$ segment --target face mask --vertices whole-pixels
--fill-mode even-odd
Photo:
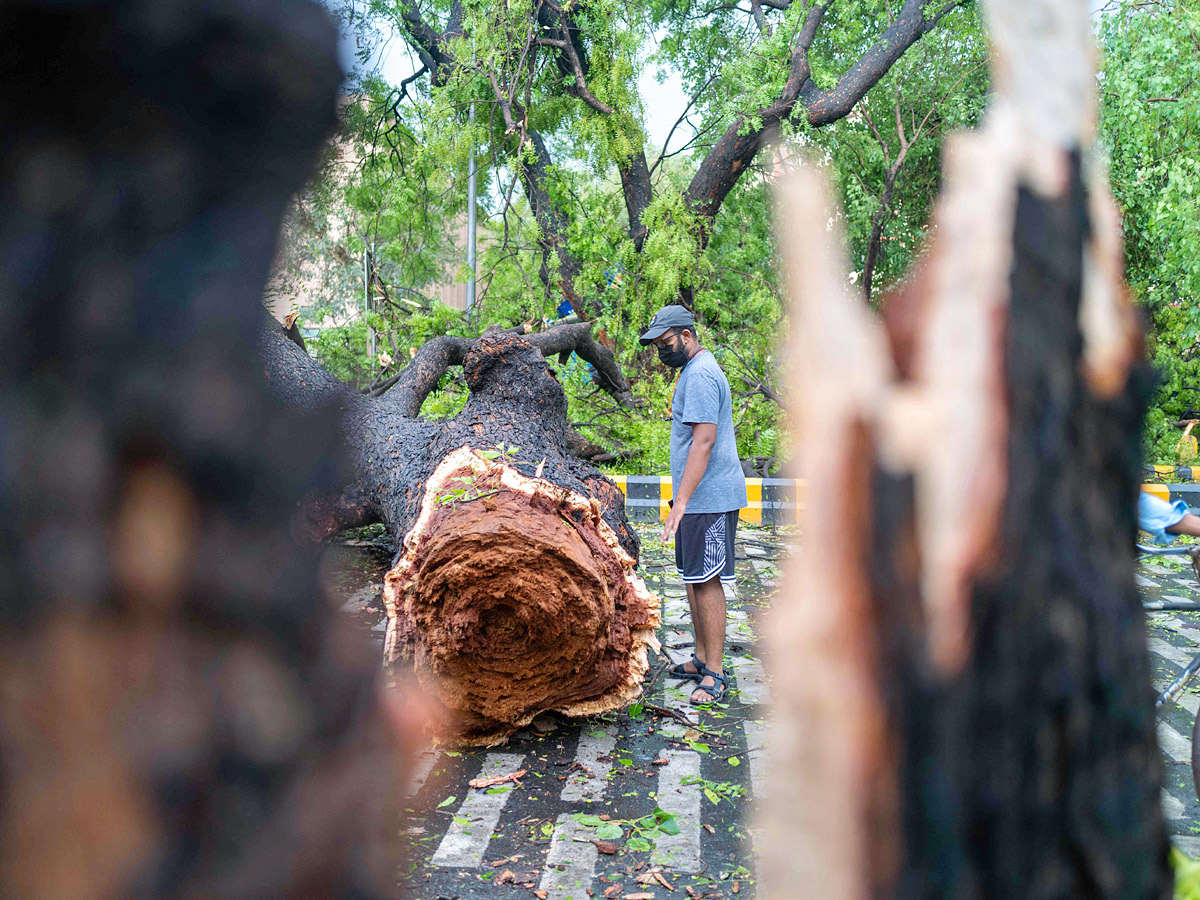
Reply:
[[[668,367],[677,368],[683,367],[687,362],[689,358],[686,348],[673,345],[660,345],[658,348],[658,355],[661,362]]]

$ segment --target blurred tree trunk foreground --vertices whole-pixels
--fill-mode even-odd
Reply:
[[[770,630],[779,705],[772,738],[774,782],[762,815],[765,897],[810,897],[1158,898],[1170,893],[1146,633],[1134,576],[1135,502],[1140,465],[1141,419],[1151,386],[1136,317],[1122,286],[1121,226],[1094,149],[1095,87],[1090,16],[1085,0],[993,0],[985,6],[994,44],[995,95],[984,126],[947,146],[945,185],[935,215],[932,244],[919,270],[877,323],[850,295],[828,192],[814,170],[800,170],[780,200],[780,218],[795,310],[796,398],[807,483],[805,541]]]
[[[399,795],[397,760],[376,687],[378,662],[344,630],[318,585],[316,554],[291,542],[289,519],[303,490],[337,465],[334,410],[285,411],[270,400],[256,346],[262,295],[283,210],[333,126],[340,77],[333,24],[315,2],[178,0],[131,2],[17,0],[0,5],[0,322],[7,346],[0,359],[0,687],[0,896],[17,898],[216,897],[385,897],[395,885],[381,852],[391,799]]]

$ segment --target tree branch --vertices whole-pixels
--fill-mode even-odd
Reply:
[[[787,81],[777,101],[758,110],[753,117],[743,116],[734,121],[705,157],[685,194],[689,207],[709,220],[715,216],[725,198],[759,151],[776,136],[783,121],[802,112],[811,127],[821,127],[844,117],[914,43],[931,30],[952,10],[966,4],[970,0],[953,0],[928,19],[923,15],[924,0],[906,0],[895,20],[889,24],[877,41],[846,71],[832,89],[822,92],[812,80],[807,53],[832,2],[828,0],[810,9],[795,41]],[[747,128],[752,119],[762,124]],[[778,9],[773,3],[763,0],[764,4]]]

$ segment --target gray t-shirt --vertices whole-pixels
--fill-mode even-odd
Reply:
[[[687,505],[686,513],[717,513],[738,510],[747,506],[746,484],[739,460],[733,428],[731,392],[726,378],[711,352],[702,349],[682,368],[672,403],[672,423],[670,449],[671,471],[674,493],[678,492],[693,437],[692,424],[709,423],[717,425],[717,436],[704,475]]]

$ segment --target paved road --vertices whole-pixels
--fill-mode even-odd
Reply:
[[[1197,800],[1191,769],[1192,732],[1200,702],[1200,677],[1182,693],[1177,702],[1165,705],[1159,714],[1158,735],[1165,769],[1163,807],[1173,842],[1192,856],[1200,857],[1200,804]],[[1200,613],[1149,613],[1149,644],[1155,687],[1160,691],[1174,679],[1200,650]],[[1179,600],[1190,602],[1200,601],[1200,593],[1190,566],[1181,557],[1164,557],[1145,561],[1139,565],[1138,584],[1147,600]]]
[[[739,529],[736,596],[731,597],[726,657],[735,686],[727,707],[697,713],[695,728],[643,710],[640,715],[616,713],[579,723],[547,717],[492,751],[427,752],[412,775],[402,836],[407,860],[398,875],[398,896],[423,900],[543,895],[546,900],[630,897],[751,898],[755,895],[750,817],[762,775],[763,719],[770,701],[770,687],[757,653],[756,622],[775,591],[779,562],[790,552],[788,539],[764,529]],[[1200,812],[1190,770],[1192,728],[1200,703],[1200,681],[1161,713],[1158,732],[1166,770],[1163,806],[1174,841],[1187,852],[1200,858]],[[690,656],[685,594],[670,562],[670,548],[656,543],[644,528],[643,573],[650,587],[664,599],[664,651],[678,661]],[[1161,613],[1149,615],[1149,644],[1157,688],[1171,681],[1200,649],[1200,613]],[[1147,599],[1194,599],[1200,595],[1190,570],[1178,557],[1142,562],[1137,580]],[[651,689],[648,704],[688,711],[687,686],[661,677]],[[656,834],[649,849],[637,849],[635,821],[650,826],[656,807],[675,817],[679,834]],[[507,774],[526,769],[519,785],[472,791],[466,782],[476,777]],[[621,828],[616,855],[599,853],[597,824]],[[369,586],[347,605],[351,610],[378,593]],[[357,572],[359,586],[382,570],[379,564]]]

